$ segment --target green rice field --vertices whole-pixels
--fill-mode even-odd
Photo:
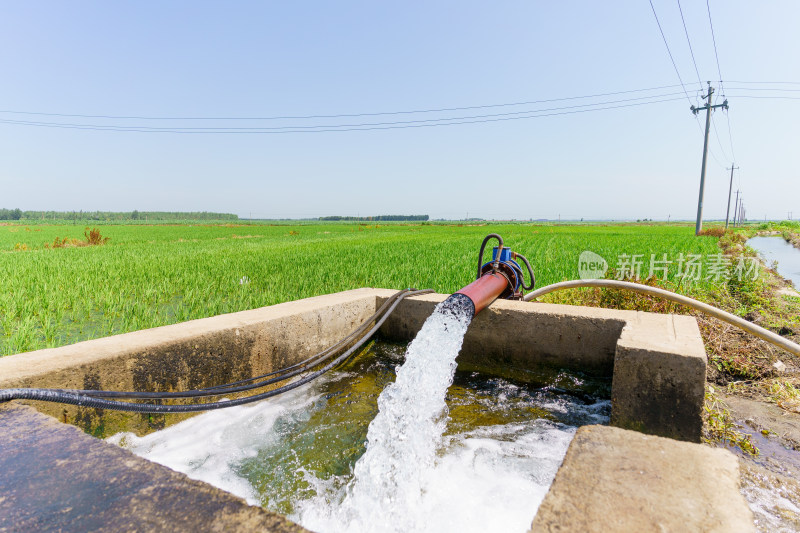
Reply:
[[[695,237],[693,225],[573,225],[495,224],[471,226],[432,224],[386,224],[376,225],[329,223],[325,224],[181,225],[98,225],[106,244],[79,247],[87,227],[73,224],[0,225],[0,354],[4,355],[57,346],[100,337],[361,287],[404,288],[431,288],[442,293],[454,292],[474,279],[480,242],[487,233],[501,233],[507,246],[527,256],[536,271],[538,286],[578,277],[578,257],[584,249],[600,254],[613,270],[622,254],[643,256],[642,277],[647,277],[651,253],[671,261],[667,277],[675,282],[679,254],[708,256],[719,253],[716,237]],[[700,280],[699,286],[708,286],[714,280]]]

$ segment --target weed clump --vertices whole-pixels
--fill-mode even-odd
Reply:
[[[52,243],[46,243],[44,248],[51,249],[73,247],[96,246],[105,244],[111,239],[108,237],[103,237],[98,228],[89,229],[88,226],[84,232],[85,241],[74,238],[70,238],[66,237],[62,238],[56,237]]]
[[[701,236],[708,236],[720,238],[727,232],[732,232],[731,230],[727,230],[722,227],[712,227],[700,231],[698,235]]]
[[[91,229],[87,228],[84,232],[84,237],[85,235],[87,245],[93,246],[94,245],[102,245],[108,242],[111,239],[108,237],[103,237],[100,233],[99,229],[95,228]]]
[[[746,454],[753,456],[758,456],[760,451],[752,441],[751,435],[739,431],[726,405],[716,394],[715,388],[709,384],[706,391],[703,412],[704,416],[703,441],[709,444],[716,442],[723,442],[739,448]]]

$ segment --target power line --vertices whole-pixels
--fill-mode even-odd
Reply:
[[[731,130],[730,117],[728,110],[725,110],[725,114],[727,121],[728,131],[729,135],[729,139],[731,150],[731,154],[734,161],[736,160]]]
[[[349,127],[343,128],[335,126],[316,126],[323,129],[287,129],[279,130],[274,128],[254,129],[243,130],[239,129],[159,129],[155,128],[145,129],[138,127],[70,124],[4,120],[0,119],[1,123],[42,127],[104,131],[112,131],[154,133],[211,134],[267,134],[363,131],[416,128],[484,123],[513,120],[540,118],[638,106],[681,100],[681,98],[667,98],[665,99],[575,110],[549,113],[543,113],[539,111],[532,111],[530,115],[472,120],[450,119],[440,119],[437,123],[415,124],[389,123],[385,126],[369,127]]]
[[[6,123],[15,123],[31,125],[58,125],[79,127],[118,128],[133,128],[150,131],[169,130],[243,130],[279,130],[360,127],[407,124],[418,123],[427,123],[498,117],[503,116],[528,115],[535,113],[601,106],[606,105],[668,97],[682,94],[678,92],[673,92],[659,95],[615,100],[585,104],[520,111],[456,117],[447,117],[401,121],[360,123],[352,124],[340,124],[300,125],[261,127],[161,127],[93,124],[83,124],[52,122],[44,122],[22,121],[3,119]]]
[[[729,83],[755,84],[765,84],[786,85],[800,85],[800,81],[735,81],[729,80]]]
[[[650,5],[666,48],[671,61],[687,99],[691,105],[692,102],[686,90],[685,85],[681,77],[673,56],[670,49],[666,38],[654,7],[652,0],[649,0]]]
[[[710,0],[706,0],[707,6],[707,10],[711,33],[716,63],[718,71],[720,87],[720,91],[724,99],[726,96],[719,60],[718,53],[710,8]],[[725,113],[728,129],[732,158],[735,160],[735,154],[732,137],[729,112],[728,112],[726,107],[726,113]],[[715,122],[714,124],[715,135],[721,148],[721,144]]]
[[[712,113],[711,121],[712,119],[712,123],[714,130],[715,136],[724,157],[728,158],[727,154],[723,146],[722,145],[720,137],[717,130],[716,123]]]
[[[717,48],[710,9],[710,0],[706,0],[707,4],[707,9],[709,21],[710,25],[715,56],[717,66],[718,70],[720,84],[723,80],[722,76],[719,61]]]
[[[697,75],[699,85],[702,91],[702,82],[697,65],[693,51],[693,47],[692,47],[685,21],[680,2],[680,0],[677,0],[682,22],[689,47],[690,52],[692,59],[693,64]]]
[[[800,89],[771,88],[751,87],[731,87],[731,90],[754,91],[764,91],[785,92],[800,92]]]
[[[200,117],[194,116],[176,117],[105,115],[55,113],[9,110],[0,110],[0,113],[30,115],[81,118],[95,118],[125,120],[292,120],[338,118],[390,115],[444,112],[527,105],[594,98],[660,90],[678,87],[680,85],[675,84],[655,87],[594,94],[519,102],[476,105],[472,106],[413,110],[400,110],[384,112],[373,112],[346,114],[311,115],[289,116],[241,117]]]
[[[787,96],[779,96],[757,95],[732,95],[736,98],[759,99],[771,99],[794,100],[800,100],[800,95],[799,97]]]

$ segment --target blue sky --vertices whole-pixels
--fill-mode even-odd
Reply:
[[[701,129],[689,109],[700,89],[676,0],[652,0],[689,97],[683,95],[648,0],[608,2],[127,2],[8,2],[0,6],[0,207],[57,210],[209,210],[268,218],[293,218],[329,215],[428,214],[434,218],[483,218],[690,219],[695,218],[702,148]],[[800,216],[800,171],[795,156],[800,139],[800,41],[796,29],[800,6],[797,1],[710,1],[723,84],[730,104],[730,141],[725,113],[714,114],[719,140],[712,129],[704,214],[709,218],[724,218],[731,159],[742,168],[735,176],[751,218]],[[671,101],[599,111],[448,126],[358,131],[246,134],[143,132],[32,126],[2,120],[121,128],[284,127],[356,124],[481,115],[606,102],[624,105],[660,99]],[[503,104],[653,88],[662,89],[587,99],[440,113],[272,121],[148,120],[18,114],[13,112],[152,117],[264,117],[375,113]],[[705,0],[680,2],[702,82],[719,80]],[[797,81],[795,85],[736,83]],[[744,96],[789,96],[799,99],[748,98]]]

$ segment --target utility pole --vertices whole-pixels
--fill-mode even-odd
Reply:
[[[701,176],[698,205],[696,228],[696,236],[702,231],[702,220],[703,200],[706,168],[708,147],[708,143],[711,115],[714,108],[720,107],[724,109],[728,109],[728,105],[727,98],[722,104],[716,105],[712,105],[712,96],[714,91],[708,80],[708,94],[702,98],[707,100],[705,105],[698,108],[691,106],[691,110],[696,116],[701,110],[706,110],[707,114],[706,119],[703,154],[701,172]]]
[[[739,198],[740,190],[737,189],[736,194],[736,198],[733,215],[733,224],[735,228],[737,224],[738,213],[739,203]]]
[[[730,202],[732,189],[733,173],[734,169],[738,169],[740,167],[735,167],[732,162],[730,181],[726,215],[725,228],[726,229],[728,228],[730,208]]]

